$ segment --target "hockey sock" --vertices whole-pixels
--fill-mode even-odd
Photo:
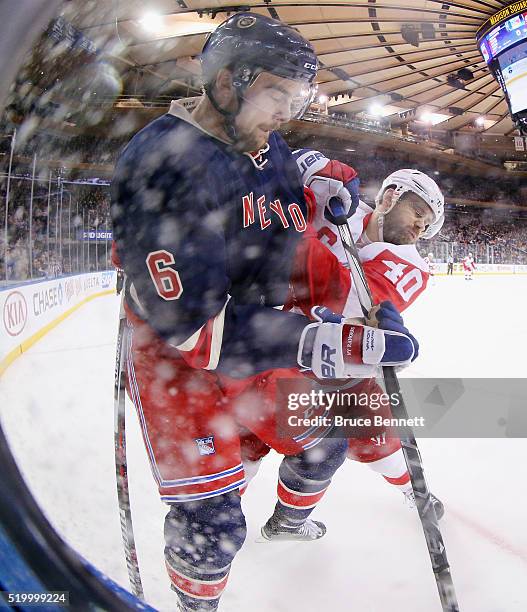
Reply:
[[[198,612],[213,612],[217,610],[220,597],[227,583],[229,567],[226,571],[221,571],[215,574],[211,573],[201,573],[181,559],[165,551],[165,563],[171,582],[171,587],[176,593],[185,610],[190,610]]]
[[[285,457],[279,469],[278,494],[278,501],[275,507],[274,516],[282,525],[294,528],[304,523],[322,497],[329,486],[332,476],[345,459],[347,448],[347,440],[326,438],[313,447],[295,456],[289,456]]]
[[[217,609],[220,597],[227,583],[231,561],[243,543],[246,533],[245,521],[241,508],[239,496],[235,491],[203,500],[173,504],[165,520],[165,560],[172,587],[177,594],[180,601],[186,609],[202,612],[211,612]]]
[[[412,486],[410,480],[410,476],[408,472],[402,449],[400,449],[383,458],[366,463],[372,470],[382,475],[388,483],[398,488],[404,492],[412,490]]]

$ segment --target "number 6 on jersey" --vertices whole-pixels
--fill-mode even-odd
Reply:
[[[152,280],[160,297],[168,301],[177,299],[181,296],[183,289],[178,272],[169,265],[176,263],[171,253],[165,250],[159,250],[147,254],[146,263]]]

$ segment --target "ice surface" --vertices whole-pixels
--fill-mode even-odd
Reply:
[[[81,553],[119,583],[129,587],[122,547],[115,489],[113,439],[113,376],[118,298],[111,296],[91,301],[36,344],[7,370],[0,384],[0,415],[15,455],[34,494],[59,533]],[[268,457],[242,500],[248,523],[248,538],[235,561],[221,607],[224,612],[349,612],[417,612],[441,610],[418,517],[404,505],[401,494],[363,466],[347,461],[313,516],[326,522],[328,533],[320,542],[256,544],[257,532],[274,507],[278,455]],[[525,439],[424,440],[419,441],[430,486],[446,505],[446,514],[441,524],[462,611],[477,612],[522,612],[527,609],[527,595],[524,585],[527,568],[527,495],[525,491],[527,452]],[[527,276],[477,277],[468,283],[459,277],[440,277],[407,313],[406,321],[421,343],[421,356],[408,373],[417,376],[525,377]],[[142,575],[148,602],[164,611],[176,608],[163,565],[162,523],[166,508],[159,502],[132,408],[128,405],[128,453],[132,509]]]

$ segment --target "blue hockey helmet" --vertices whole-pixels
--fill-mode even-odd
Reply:
[[[317,73],[318,63],[313,47],[296,29],[277,20],[256,13],[240,12],[229,18],[217,27],[209,36],[202,50],[201,57],[202,74],[206,93],[212,99],[211,91],[214,80],[219,70],[226,67],[233,72],[233,84],[243,96],[243,91],[252,84],[261,72],[267,72],[285,78],[305,82],[303,100],[296,104],[295,118],[301,117],[313,99],[316,89],[314,81]]]

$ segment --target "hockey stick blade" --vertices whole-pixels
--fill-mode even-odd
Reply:
[[[444,612],[459,612],[459,607],[442,536],[428,486],[425,477],[420,454],[414,434],[410,426],[398,429],[403,453],[410,477],[416,501],[416,505],[421,522],[442,607]],[[341,202],[336,198],[332,198],[330,206],[348,262],[354,285],[356,288],[363,313],[366,318],[373,305],[373,300]],[[403,422],[407,422],[408,414],[394,368],[385,366],[382,369],[387,394],[390,399],[392,414]],[[398,397],[399,402],[392,402],[393,397]]]

